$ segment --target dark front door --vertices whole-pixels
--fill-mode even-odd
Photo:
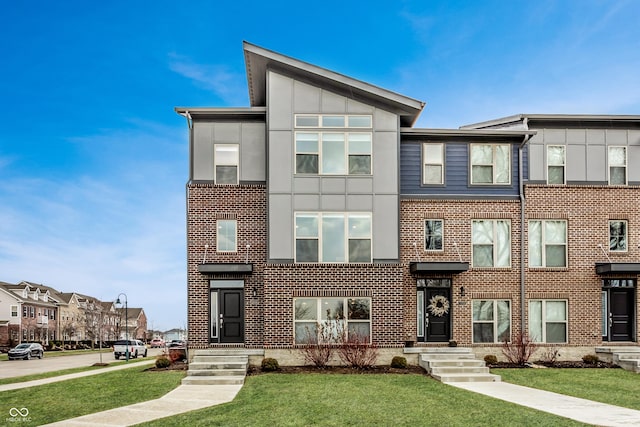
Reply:
[[[435,342],[448,342],[451,337],[451,292],[450,288],[426,288],[418,290],[418,301],[419,305],[418,310],[419,315],[418,336],[418,341]]]
[[[634,334],[635,312],[634,308],[635,302],[635,280],[617,280],[613,279],[604,281],[603,296],[602,300],[603,308],[603,340],[608,341],[634,341]]]
[[[240,343],[244,342],[244,293],[243,289],[237,289],[211,288],[210,311],[210,341],[214,343]]]

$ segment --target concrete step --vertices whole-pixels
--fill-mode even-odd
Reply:
[[[421,354],[421,358],[428,360],[432,360],[463,359],[475,359],[475,355],[466,353],[453,354],[439,353],[429,353],[427,354]]]
[[[258,349],[232,348],[212,348],[210,349],[200,349],[192,350],[193,354],[196,355],[224,356],[241,356],[264,355],[264,350]]]
[[[210,362],[193,362],[189,365],[189,369],[206,370],[232,369],[246,369],[247,365],[247,362],[223,361],[225,362]]]
[[[206,355],[196,354],[193,358],[192,363],[214,363],[235,362],[248,363],[248,356],[219,355]]]
[[[202,370],[198,369],[192,369],[190,367],[186,374],[189,376],[246,376],[246,368],[244,369],[206,369]]]
[[[183,378],[181,383],[184,385],[234,385],[238,384],[240,385],[244,384],[245,376],[188,376]]]
[[[500,375],[488,374],[458,373],[460,374],[431,374],[432,377],[444,383],[453,382],[497,382],[501,381]]]
[[[437,366],[446,367],[483,367],[487,364],[483,361],[475,359],[460,359],[456,360],[452,359],[444,359],[428,360],[422,359],[423,363],[431,367]]]
[[[479,366],[477,367],[432,367],[431,372],[432,375],[437,374],[461,374],[465,373],[470,374],[486,374],[490,373],[490,369],[486,366],[482,367]]]

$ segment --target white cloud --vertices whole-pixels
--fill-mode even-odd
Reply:
[[[244,74],[231,71],[227,65],[209,65],[197,64],[185,57],[173,53],[169,55],[170,60],[169,67],[172,71],[185,77],[193,81],[195,85],[204,89],[212,92],[222,99],[226,103],[232,105],[243,105],[247,103],[247,98],[241,94],[247,93],[246,84],[246,79]]]

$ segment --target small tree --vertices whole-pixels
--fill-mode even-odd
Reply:
[[[510,363],[512,363],[523,366],[528,362],[530,358],[537,349],[537,345],[531,340],[526,332],[519,332],[511,342],[505,340],[502,347],[502,352]]]

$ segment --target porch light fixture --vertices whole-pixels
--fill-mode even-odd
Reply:
[[[254,285],[252,289],[252,297],[257,297],[257,289],[255,285]]]
[[[121,302],[120,297],[121,296],[125,297],[124,298],[125,318],[125,331],[126,349],[125,353],[126,357],[126,363],[128,363],[129,359],[129,345],[128,340],[129,342],[128,331],[128,303],[126,294],[122,293],[120,293],[117,298],[114,304],[117,306],[119,305],[121,309],[123,303]]]
[[[463,297],[465,296],[465,290],[464,286],[460,286],[460,296]]]

